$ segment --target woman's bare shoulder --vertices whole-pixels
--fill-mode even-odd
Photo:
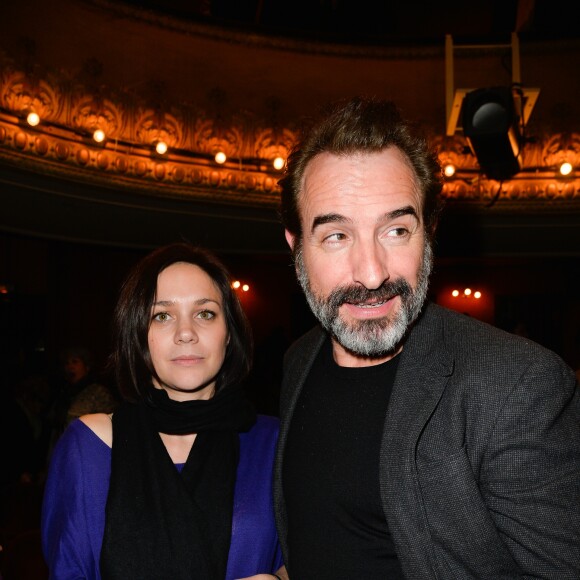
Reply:
[[[106,444],[110,447],[112,447],[112,414],[97,413],[80,416],[80,420],[88,427]]]

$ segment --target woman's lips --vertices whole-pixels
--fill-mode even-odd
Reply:
[[[173,363],[180,365],[187,366],[195,365],[203,360],[203,357],[194,355],[182,355],[171,359]]]

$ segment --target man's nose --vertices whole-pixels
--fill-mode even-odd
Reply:
[[[377,289],[389,278],[387,249],[382,246],[377,240],[358,240],[354,247],[351,256],[351,265],[354,282],[360,284],[371,291]]]

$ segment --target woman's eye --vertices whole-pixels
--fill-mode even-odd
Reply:
[[[153,321],[154,320],[161,322],[165,322],[169,320],[170,318],[169,314],[165,312],[158,312],[160,313],[156,313],[153,317]]]
[[[201,311],[198,315],[198,318],[200,318],[204,320],[209,320],[215,318],[216,314],[213,312],[209,310],[203,310],[205,311]]]

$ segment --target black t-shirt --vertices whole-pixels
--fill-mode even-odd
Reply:
[[[329,339],[321,350],[306,381],[291,422],[285,455],[283,474],[283,486],[288,516],[289,573],[293,580],[347,580],[404,579],[381,504],[379,490],[379,457],[384,421],[399,358],[375,366],[356,368],[339,367],[333,360]]]

